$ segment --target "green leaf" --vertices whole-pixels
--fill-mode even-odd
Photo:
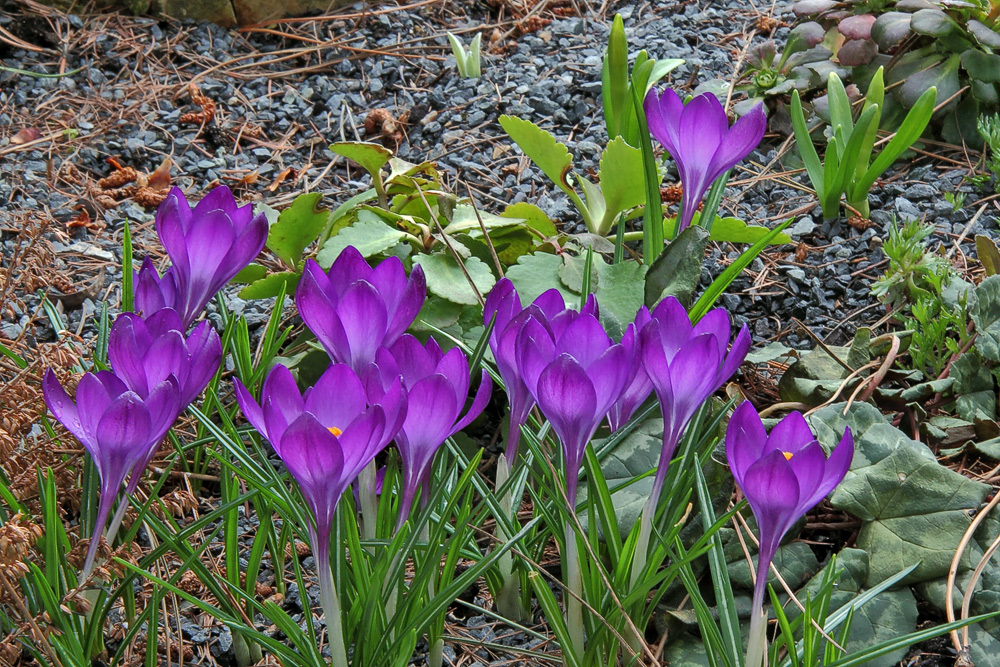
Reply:
[[[903,12],[886,12],[878,16],[871,29],[871,37],[884,53],[903,41],[911,32],[910,26],[911,14]]]
[[[710,231],[710,240],[722,242],[755,244],[765,238],[771,232],[766,226],[750,225],[738,218],[716,216]],[[780,245],[791,242],[791,238],[787,234],[779,233],[768,238],[768,245]],[[664,219],[664,230],[672,229],[676,227],[675,218]],[[700,225],[701,212],[696,212],[691,225]]]
[[[713,281],[691,309],[689,312],[692,322],[696,322],[708,312],[732,282],[763,250],[770,242],[792,223],[794,219],[790,218],[776,227],[752,246],[746,250]]]
[[[415,320],[412,328],[417,331],[425,331],[433,333],[435,329],[447,329],[458,322],[463,310],[463,305],[435,296],[431,295],[425,301]]]
[[[477,218],[475,207],[468,204],[457,204],[453,212],[451,222],[444,227],[444,234],[451,235],[466,232],[473,236],[481,235],[480,218],[487,231],[491,230],[520,225],[524,223],[525,219],[507,215],[500,216],[481,210]]]
[[[1000,48],[1000,35],[996,31],[977,20],[969,20],[966,25],[968,32],[972,33],[973,35],[980,44],[990,49],[995,49]]]
[[[910,19],[910,28],[915,32],[922,35],[939,38],[948,35],[960,27],[943,11],[939,9],[924,8],[914,13]]]
[[[801,542],[791,542],[777,549],[773,563],[791,589],[795,589],[803,584],[820,570],[818,559],[808,544]],[[727,568],[732,585],[751,590],[754,584],[751,576],[749,564],[741,548],[727,564]],[[777,587],[781,586],[773,571],[768,571],[768,582]],[[734,535],[733,539],[738,541]]]
[[[953,386],[956,397],[956,412],[963,419],[970,422],[980,419],[997,419],[997,396],[992,375],[986,367],[986,362],[978,349],[974,348],[965,352],[951,365],[951,376],[955,381]]]
[[[582,294],[584,289],[584,279],[586,259],[584,255],[574,256],[567,253],[562,255],[562,265],[559,269],[559,276],[562,283],[573,293]],[[598,287],[598,274],[595,270],[591,275],[588,293],[594,292]],[[595,254],[594,261],[599,264],[603,265],[605,261]]]
[[[251,263],[243,269],[231,280],[231,284],[252,283],[266,276],[267,272],[266,267],[256,263]]]
[[[645,202],[644,170],[641,150],[628,145],[623,138],[618,137],[610,141],[601,157],[600,163],[599,184],[605,201],[606,211],[601,225],[596,233],[607,235],[619,214],[639,206]]]
[[[602,69],[602,97],[608,136],[614,138],[621,133],[621,119],[627,101],[629,81],[628,60],[628,46],[622,17],[616,13],[610,32]]]
[[[329,212],[318,207],[322,193],[308,193],[296,197],[288,208],[281,212],[277,220],[269,229],[266,245],[291,268],[295,268],[302,257],[305,248],[315,241],[327,223]]]
[[[1000,250],[994,241],[988,237],[983,235],[976,235],[975,239],[976,245],[977,255],[985,270],[987,276],[997,275],[1000,271]]]
[[[557,236],[558,232],[555,225],[547,215],[536,205],[526,202],[519,202],[508,206],[500,217],[523,220],[525,225],[539,233],[542,238],[549,238]]]
[[[505,265],[512,265],[522,256],[529,253],[535,248],[536,240],[529,230],[522,226],[516,226],[499,229],[495,231],[491,231],[489,235],[499,260]],[[491,259],[488,263],[492,264]]]
[[[709,241],[709,233],[701,226],[690,226],[677,236],[651,265],[645,277],[644,303],[651,308],[665,296],[673,295],[686,305],[689,301],[700,280],[705,250]]]
[[[517,264],[509,268],[506,273],[506,277],[513,283],[519,294],[523,303],[528,304],[549,289],[555,288],[559,290],[567,304],[579,304],[579,295],[573,293],[567,289],[560,279],[559,272],[563,264],[560,256],[542,253],[535,253],[520,257]]]
[[[1000,276],[988,276],[975,290],[975,301],[970,311],[970,316],[975,324],[978,336],[975,344],[978,351],[987,359],[994,362],[1000,362]]]
[[[937,92],[935,88],[930,88],[922,95],[907,115],[896,134],[885,148],[881,151],[872,164],[862,177],[856,181],[849,195],[850,201],[855,201],[861,197],[865,197],[878,177],[906,150],[920,137],[929,122],[934,109]]]
[[[237,293],[240,298],[249,300],[275,297],[281,292],[283,285],[286,294],[293,293],[301,277],[301,273],[294,272],[282,272],[271,274],[250,283]]]
[[[521,149],[559,188],[568,193],[573,191],[567,180],[567,174],[571,171],[572,157],[567,148],[556,140],[554,136],[530,121],[503,114],[498,121],[511,138]]]
[[[659,187],[661,180],[653,150],[645,114],[642,106],[643,102],[637,89],[633,89],[632,94],[634,109],[638,127],[638,136],[643,162],[645,198],[645,205],[643,211],[643,262],[648,265],[652,265],[662,252],[664,243],[662,229],[660,225],[663,218],[662,203]]]
[[[961,62],[963,67],[973,79],[986,83],[996,83],[1000,82],[1000,56],[992,53],[984,53],[977,49],[970,49],[962,53],[961,58]]]
[[[779,393],[782,400],[788,402],[800,402],[812,405],[818,405],[831,398],[840,387],[848,373],[842,364],[822,348],[817,348],[801,355],[798,360],[790,364],[779,380]],[[833,353],[843,360],[848,357],[848,348],[837,346],[828,346]],[[857,385],[857,380],[847,385],[848,390]]]
[[[359,164],[375,179],[378,177],[379,170],[388,163],[393,156],[393,152],[379,144],[367,142],[338,142],[330,145],[330,150]]]
[[[317,255],[316,260],[324,269],[328,269],[344,249],[349,246],[354,246],[366,259],[389,250],[405,237],[404,233],[389,226],[377,214],[364,210],[358,212],[356,222],[340,231],[329,239]]]
[[[830,447],[843,436],[844,426],[849,426],[856,439],[854,458],[849,472],[830,498],[831,505],[864,520],[857,538],[857,547],[868,551],[870,571],[866,585],[871,586],[918,562],[918,567],[903,581],[910,583],[936,578],[947,574],[957,544],[972,521],[968,511],[978,509],[989,490],[988,486],[971,480],[939,464],[929,447],[910,439],[887,423],[873,406],[855,403],[845,418],[841,413],[843,406],[831,406],[815,413],[811,420],[821,444]],[[968,554],[963,561],[963,568],[970,567]]]
[[[600,318],[609,334],[618,341],[623,334],[628,324],[633,321],[638,310],[643,306],[644,292],[644,279],[648,266],[637,262],[629,261],[610,265],[601,262],[597,264],[599,279],[595,295],[599,304]]]
[[[435,253],[414,256],[413,263],[422,267],[426,278],[428,290],[433,294],[454,303],[466,305],[478,305],[480,301],[464,272],[451,254]],[[462,262],[480,296],[486,294],[496,281],[488,266],[476,257],[469,257]]]
[[[824,180],[823,164],[821,163],[809,132],[802,108],[798,90],[793,90],[792,95],[791,110],[790,115],[798,151],[806,169],[807,173],[820,201],[824,200],[825,192],[823,188]]]

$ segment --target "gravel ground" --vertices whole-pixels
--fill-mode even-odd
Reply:
[[[274,26],[270,31],[236,33],[213,26],[132,18],[9,14],[0,18],[0,26],[45,50],[39,53],[0,48],[4,66],[66,77],[40,78],[0,70],[0,127],[10,128],[0,139],[0,201],[9,202],[1,215],[16,229],[19,215],[55,219],[48,231],[56,260],[107,272],[107,286],[117,282],[106,252],[118,257],[123,219],[137,226],[140,251],[158,252],[150,234],[151,210],[126,197],[117,208],[105,210],[93,192],[93,182],[113,172],[109,159],[150,174],[168,157],[173,161],[173,181],[195,199],[216,183],[227,183],[243,197],[281,206],[302,191],[319,190],[333,206],[357,191],[362,175],[325,150],[331,140],[367,138],[364,121],[371,110],[384,109],[402,123],[398,153],[409,160],[436,159],[453,191],[463,193],[468,182],[484,207],[498,211],[509,202],[533,201],[566,227],[580,226],[569,200],[510,146],[496,119],[502,112],[535,120],[571,147],[580,173],[595,167],[606,136],[600,106],[600,64],[612,11],[624,15],[632,48],[644,47],[655,57],[680,57],[687,62],[670,75],[670,84],[687,89],[713,77],[730,78],[749,39],[763,39],[755,27],[763,15],[734,0],[642,3],[612,7],[600,16],[554,18],[545,11],[515,23],[525,8],[499,0],[492,4],[430,2],[419,7],[350,14],[347,19]],[[920,159],[905,173],[890,173],[873,195],[873,227],[862,232],[838,220],[825,223],[803,187],[804,175],[784,172],[773,148],[755,152],[736,175],[723,206],[753,223],[771,225],[794,214],[793,239],[799,246],[773,250],[736,284],[724,303],[742,320],[750,320],[758,342],[779,337],[795,347],[807,342],[790,323],[792,315],[835,344],[851,334],[844,321],[871,322],[878,318],[868,289],[884,258],[879,246],[891,217],[925,217],[936,222],[942,243],[996,229],[992,205],[969,227],[978,196],[962,183],[962,161]],[[463,80],[456,73],[443,33],[448,29],[471,36],[477,30],[501,39],[484,59],[482,80]],[[194,111],[188,84],[192,82],[217,105],[216,122],[205,128],[182,117]],[[21,313],[3,313],[2,333],[9,338],[18,336],[35,304],[28,298]],[[728,246],[715,248],[704,269],[706,282],[738,252]],[[43,140],[34,145],[12,144],[15,131],[36,128]],[[968,207],[955,211],[942,192],[968,190]],[[773,37],[781,42],[791,17],[778,5]],[[94,308],[85,299],[67,314],[71,329]],[[263,321],[264,308],[234,300],[255,324]],[[86,211],[95,229],[74,227]],[[315,41],[341,44],[340,48],[313,47]],[[566,3],[553,9],[569,15],[574,8]],[[783,136],[767,140],[777,147]]]
[[[125,196],[117,207],[105,210],[95,183],[114,171],[108,159],[149,174],[170,157],[173,182],[195,199],[218,182],[228,184],[245,200],[260,199],[279,208],[303,191],[321,191],[331,207],[363,188],[362,174],[325,150],[331,140],[366,138],[365,119],[372,110],[384,109],[403,123],[397,153],[409,161],[437,160],[448,186],[461,195],[468,183],[482,206],[498,212],[509,202],[532,201],[570,228],[580,224],[568,200],[514,149],[496,121],[503,112],[535,120],[569,145],[581,173],[595,167],[606,136],[600,105],[600,65],[611,16],[617,11],[624,15],[632,49],[645,48],[656,58],[685,58],[668,82],[687,90],[712,77],[730,78],[749,39],[763,39],[757,28],[761,15],[740,0],[671,1],[603,7],[598,15],[574,16],[575,4],[550,2],[533,14],[514,0],[444,4],[435,0],[366,13],[356,6],[339,19],[275,25],[269,30],[238,33],[207,25],[115,16],[69,17],[0,1],[0,27],[41,50],[26,50],[0,42],[0,240],[5,264],[15,264],[22,227],[38,238],[32,285],[55,296],[69,329],[87,338],[93,334],[97,302],[116,301],[123,221],[130,219],[139,254],[159,254],[152,228],[152,210]],[[876,322],[883,313],[870,296],[870,285],[884,268],[881,241],[892,218],[926,217],[937,225],[936,242],[950,246],[961,237],[961,260],[976,233],[996,234],[996,204],[984,201],[961,180],[968,172],[962,152],[937,149],[935,157],[921,154],[907,170],[890,172],[873,193],[872,228],[861,231],[840,220],[824,221],[802,174],[776,160],[783,137],[775,135],[736,172],[722,209],[769,227],[791,216],[793,244],[772,250],[756,261],[723,299],[739,321],[749,321],[757,342],[776,339],[797,347],[809,344],[792,317],[835,344],[851,338],[855,325]],[[54,333],[34,294],[21,294],[0,315],[0,338],[51,340]],[[496,35],[498,48],[485,57],[480,81],[460,79],[448,54],[446,29],[470,37],[481,28],[486,42]],[[193,624],[187,640],[206,646],[222,665],[231,658],[230,639]],[[191,101],[190,83],[218,106],[214,123],[206,128],[182,118],[200,108]],[[737,248],[715,246],[702,274],[706,283],[738,254]],[[259,326],[271,306],[230,297],[230,306]],[[473,617],[460,623],[470,637],[496,641],[485,617]],[[781,42],[791,17],[781,2],[773,12],[779,23],[771,36]],[[498,656],[466,646],[472,665],[488,664]],[[967,191],[967,206],[954,209],[942,193]],[[15,133],[31,129],[27,144]],[[13,69],[57,77],[40,78]]]

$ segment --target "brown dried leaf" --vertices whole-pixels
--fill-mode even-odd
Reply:
[[[20,145],[38,140],[42,136],[39,130],[32,127],[23,128],[13,135],[10,140],[10,143],[16,145]]]
[[[172,161],[168,156],[155,171],[148,176],[147,187],[154,191],[164,191],[169,190],[171,183],[171,175]]]

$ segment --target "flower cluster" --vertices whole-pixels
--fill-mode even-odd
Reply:
[[[567,309],[558,290],[550,290],[523,309],[513,285],[504,278],[494,288],[485,305],[485,321],[495,320],[490,345],[510,397],[510,433],[506,457],[513,462],[521,426],[526,422],[531,409],[535,404],[554,429],[563,447],[568,499],[575,501],[577,476],[586,446],[606,417],[612,432],[623,426],[655,390],[664,420],[663,448],[652,495],[658,499],[668,464],[685,429],[700,405],[735,372],[750,349],[750,335],[744,325],[730,346],[730,321],[725,309],[714,309],[693,326],[683,306],[671,296],[660,302],[652,312],[642,307],[619,343],[612,341],[599,321],[597,303],[591,296],[580,311]]]
[[[159,276],[148,257],[134,280],[137,313],[123,313],[114,320],[109,337],[108,358],[112,369],[86,373],[78,385],[74,403],[50,369],[45,375],[43,389],[47,405],[56,418],[82,443],[94,461],[101,481],[101,495],[95,527],[83,572],[86,577],[92,569],[99,541],[121,486],[127,481],[126,494],[133,493],[163,438],[181,412],[204,390],[220,367],[222,352],[220,337],[206,320],[190,328],[214,294],[261,251],[268,230],[264,215],[253,216],[250,205],[239,207],[228,188],[218,187],[192,208],[176,187],[156,212],[156,229],[172,263],[163,276]],[[108,541],[113,540],[127,504],[124,500],[107,531]]]

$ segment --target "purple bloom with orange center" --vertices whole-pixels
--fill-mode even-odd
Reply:
[[[136,280],[136,308],[146,316],[163,307],[172,307],[178,312],[185,328],[196,320],[209,300],[228,282],[260,253],[266,241],[268,224],[264,214],[253,215],[252,205],[238,206],[232,193],[226,185],[215,188],[193,207],[189,204],[182,191],[175,186],[156,210],[155,225],[159,238],[171,261],[171,266],[163,277],[157,276],[152,264],[144,263]]]
[[[760,143],[766,129],[767,119],[762,104],[757,105],[730,128],[726,113],[718,99],[711,93],[697,95],[686,105],[673,90],[668,89],[658,96],[655,91],[650,91],[645,98],[644,107],[649,130],[675,160],[683,187],[682,210],[677,233],[688,227],[699,204],[714,181],[741,161]]]
[[[793,524],[831,492],[843,479],[851,464],[854,450],[853,436],[849,428],[828,458],[801,414],[795,411],[782,419],[768,434],[753,406],[745,401],[734,412],[727,428],[726,441],[727,458],[735,480],[752,509],[758,525],[759,537],[758,567],[752,607],[755,621],[761,614],[770,564],[780,543]]]
[[[426,298],[426,283],[422,269],[415,265],[408,278],[399,257],[389,257],[373,269],[355,247],[349,246],[340,253],[327,273],[312,259],[307,261],[295,294],[296,305],[305,324],[315,335],[334,362],[347,364],[359,374],[365,373],[380,347],[392,345],[414,321]]]
[[[282,365],[275,366],[264,381],[259,404],[238,379],[234,380],[237,401],[247,419],[270,443],[298,485],[313,515],[315,527],[310,527],[310,536],[318,563],[328,562],[330,532],[339,500],[361,471],[391,441],[402,422],[407,410],[407,394],[400,381],[391,382],[376,404],[370,405],[363,383],[350,368],[342,364],[334,364],[326,370],[314,386],[301,393],[290,371]]]
[[[560,439],[565,463],[567,499],[575,507],[580,468],[586,447],[614,403],[619,399],[627,381],[629,372],[628,350],[610,339],[592,311],[560,322],[553,323],[540,316],[529,317],[520,330],[516,343],[518,370],[528,390]]]
[[[568,309],[561,293],[555,289],[550,289],[542,294],[526,307],[522,308],[520,297],[510,280],[504,278],[497,282],[491,291],[484,306],[484,324],[488,325],[491,319],[495,320],[489,343],[508,397],[510,410],[508,439],[505,454],[509,468],[513,465],[520,439],[520,427],[525,424],[535,401],[520,375],[516,360],[516,341],[522,325],[532,316],[542,318],[558,329],[562,329],[580,315],[580,311]],[[590,301],[585,312],[593,312],[596,308],[596,302]]]
[[[98,544],[116,497],[129,472],[143,459],[150,449],[154,449],[172,425],[179,412],[179,389],[175,378],[171,375],[149,388],[145,396],[140,396],[110,371],[85,374],[77,387],[76,400],[71,399],[51,370],[47,370],[43,382],[43,393],[50,411],[83,445],[94,461],[101,483],[100,498],[94,531],[89,547],[81,579],[85,579],[91,573]]]
[[[642,363],[660,403],[664,426],[663,446],[652,489],[651,502],[657,502],[670,461],[686,427],[701,405],[733,375],[743,361],[752,343],[746,325],[741,328],[728,352],[731,326],[728,313],[721,308],[711,310],[695,325],[691,324],[688,313],[675,297],[666,297],[651,312],[651,319],[640,332]]]
[[[484,409],[491,395],[492,383],[486,371],[482,372],[479,386],[469,409],[464,410],[470,389],[470,368],[465,354],[456,347],[444,353],[432,337],[424,346],[410,334],[401,336],[391,347],[378,350],[376,365],[371,367],[379,373],[372,383],[385,385],[401,377],[408,394],[408,406],[406,416],[396,437],[396,442],[402,460],[403,486],[398,525],[402,525],[408,516],[418,491],[422,490],[422,505],[429,499],[433,457],[445,440],[470,424]]]

